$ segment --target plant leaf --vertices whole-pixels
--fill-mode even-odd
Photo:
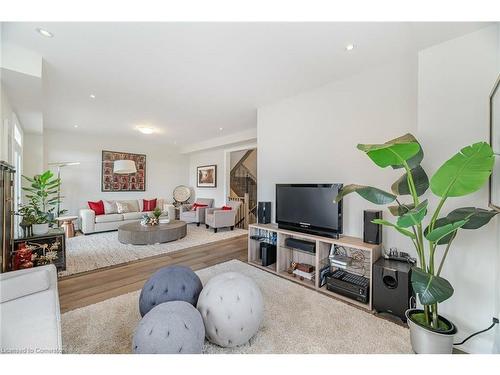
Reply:
[[[408,160],[417,155],[420,149],[420,146],[414,137],[410,133],[389,141],[383,144],[358,144],[357,147],[360,150],[365,152],[376,165],[383,168],[390,166],[399,166],[403,164],[403,162]]]
[[[451,232],[445,236],[440,238],[439,240],[435,242],[438,245],[443,245],[447,244],[454,239],[457,233],[458,229],[458,227],[456,230]],[[440,218],[436,220],[435,224],[435,228],[441,227],[451,223],[446,217],[444,218]],[[426,238],[429,230],[429,226],[427,226],[424,231],[424,235]]]
[[[397,225],[382,219],[374,219],[372,222],[372,223],[382,225],[389,226],[394,228],[399,232],[404,235],[409,237],[413,239],[417,238],[416,237],[414,233],[398,226]]]
[[[424,154],[423,150],[420,144],[419,142],[419,144],[420,148],[417,154],[407,160],[407,163],[410,169],[412,169],[420,165],[421,161],[423,160]],[[417,139],[411,134],[407,134],[392,141],[401,141],[416,142],[418,143]],[[394,169],[398,169],[403,168],[403,165],[392,165],[393,170]]]
[[[416,294],[418,294],[420,302],[424,305],[428,305],[436,303],[440,303],[446,300],[452,296],[454,292],[454,290],[450,283],[445,279],[441,277],[432,275],[417,267],[412,267],[412,272],[411,279],[413,288]]]
[[[361,185],[351,184],[343,187],[333,202],[337,203],[346,195],[355,192],[367,200],[375,204],[380,204],[378,205],[387,204],[393,202],[396,198],[396,196],[390,193],[384,191],[377,188]]]
[[[417,166],[411,170],[411,174],[416,188],[417,196],[421,196],[426,192],[429,187],[429,180],[427,175],[425,171],[421,166]],[[395,181],[391,187],[392,192],[397,195],[411,195],[411,194],[407,179],[407,173],[406,173],[396,181]]]
[[[406,213],[399,217],[397,224],[399,227],[406,228],[416,225],[422,222],[423,219],[427,213],[428,200],[425,200],[417,206]]]
[[[471,207],[462,207],[454,210],[449,213],[446,218],[451,222],[462,220],[468,217],[468,222],[461,227],[464,229],[477,229],[485,225],[496,215],[500,213],[500,212],[492,210],[488,210],[479,208]]]
[[[470,194],[480,189],[488,179],[492,171],[494,161],[493,152],[491,146],[485,142],[479,142],[463,148],[456,154],[442,165],[433,176],[430,183],[431,189],[434,194],[440,197],[448,196],[449,197],[457,197]]]
[[[460,228],[468,222],[468,219],[464,219],[459,221],[446,224],[442,226],[438,227],[435,226],[433,230],[425,235],[425,236],[429,241],[436,242],[443,238],[447,235],[455,231]]]
[[[389,206],[388,207],[389,210],[393,216],[400,216],[409,211],[415,207],[413,203],[409,204],[405,204]]]

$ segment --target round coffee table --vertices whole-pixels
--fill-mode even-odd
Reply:
[[[144,226],[137,222],[129,223],[121,225],[118,229],[118,239],[122,244],[144,245],[169,242],[178,240],[186,236],[187,230],[187,226],[186,222],[178,220],[173,220],[166,224],[162,224],[150,226]]]

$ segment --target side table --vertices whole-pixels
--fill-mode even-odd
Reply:
[[[56,219],[60,224],[60,225],[64,230],[66,237],[67,238],[71,238],[75,236],[74,223],[74,222],[79,217],[75,216],[67,216],[63,217],[57,217]]]

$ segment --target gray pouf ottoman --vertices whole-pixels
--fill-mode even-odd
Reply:
[[[141,292],[139,300],[139,307],[141,316],[143,316],[156,306],[162,303],[172,301],[184,301],[196,306],[198,298],[203,286],[199,278],[190,268],[183,266],[170,266],[157,270],[145,284]]]
[[[199,297],[197,307],[201,314],[205,325],[206,336],[208,340],[222,347],[232,347],[244,344],[258,331],[263,317],[263,298],[260,290],[254,281],[248,277],[233,271],[215,276],[206,284]]]
[[[147,313],[139,323],[134,334],[132,346],[133,352],[137,354],[200,354],[203,348],[205,333],[203,321],[197,309],[187,302],[181,301],[175,301],[160,304]]]

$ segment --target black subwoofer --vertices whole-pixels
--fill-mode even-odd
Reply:
[[[372,244],[382,244],[382,225],[371,223],[375,219],[382,219],[382,211],[376,210],[364,210],[364,219],[363,234],[363,238],[364,242]]]
[[[413,308],[415,299],[411,283],[411,265],[407,263],[393,260],[388,260],[384,258],[380,258],[373,266],[373,308],[378,312],[385,312],[390,313],[406,321],[405,312],[409,308]]]

